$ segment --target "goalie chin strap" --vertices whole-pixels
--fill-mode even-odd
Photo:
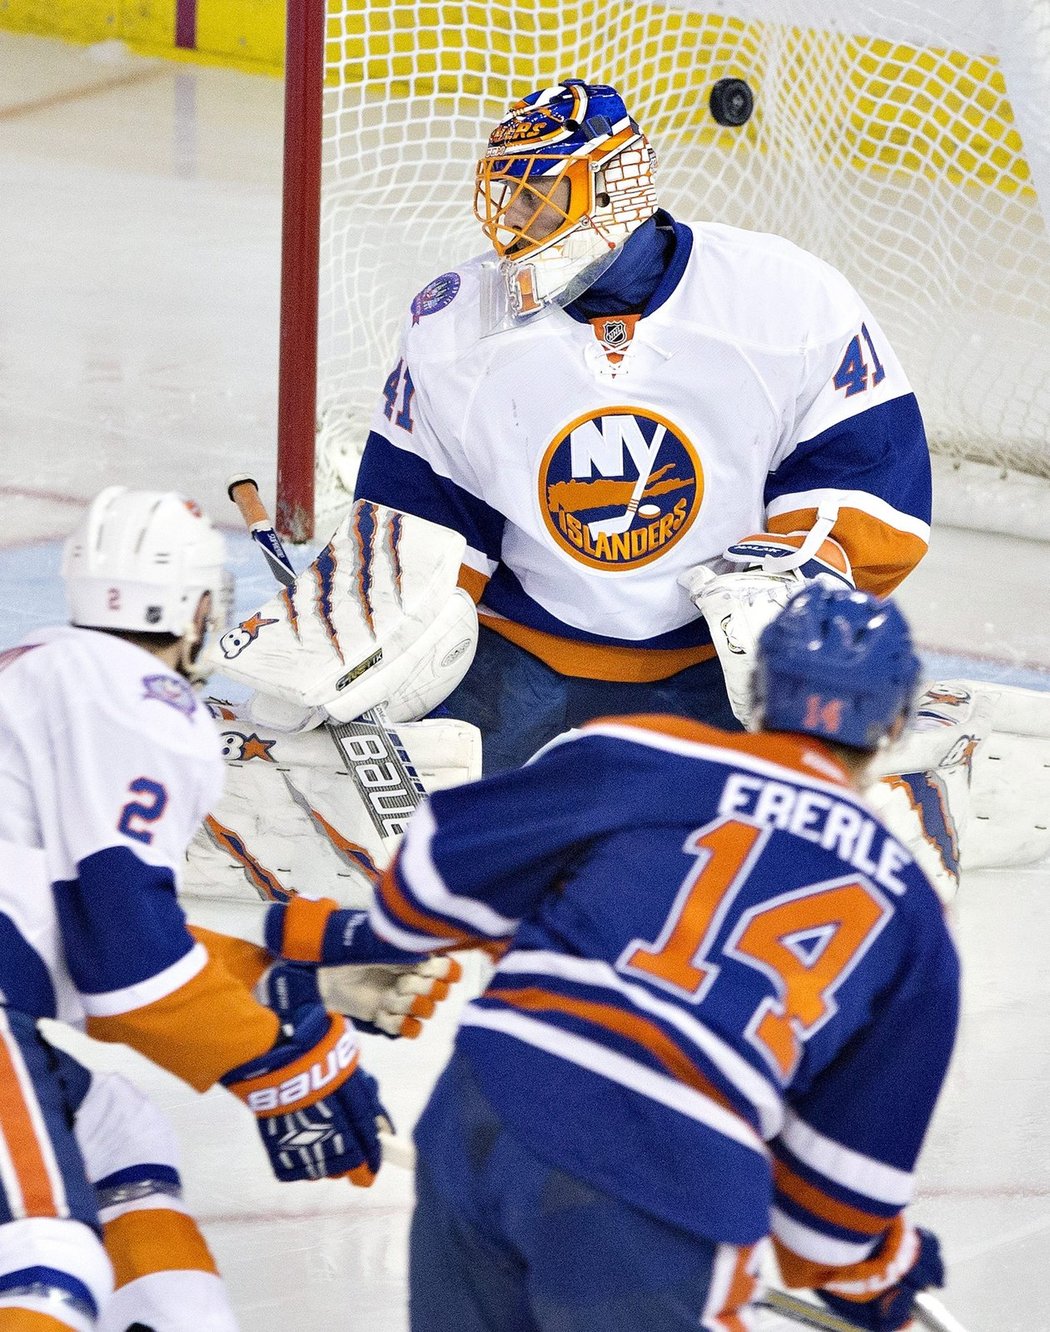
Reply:
[[[357,720],[340,723],[325,721],[325,728],[347,769],[374,826],[384,841],[400,839],[410,814],[426,792],[398,735],[386,722],[379,707],[364,712]],[[261,500],[256,481],[249,475],[232,476],[226,485],[229,497],[237,506],[253,540],[260,548],[275,579],[285,588],[294,589],[298,576]]]

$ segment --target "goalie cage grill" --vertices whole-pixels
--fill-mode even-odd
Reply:
[[[485,247],[469,209],[473,163],[489,128],[513,97],[571,74],[618,84],[660,155],[659,198],[685,221],[711,219],[784,234],[843,270],[871,304],[915,384],[936,456],[938,501],[960,489],[963,500],[937,507],[940,519],[1042,537],[1050,471],[1050,243],[1037,192],[1050,199],[1050,14],[1041,0],[1005,0],[1002,9],[973,0],[691,0],[599,6],[595,0],[488,0],[483,4],[371,0],[289,0],[278,523],[295,540],[305,540],[315,502],[319,528],[331,528],[348,499],[371,411],[389,371],[401,319],[413,294],[439,272]],[[709,114],[709,89],[727,75],[745,79],[755,95],[755,112],[743,126],[720,127]]]

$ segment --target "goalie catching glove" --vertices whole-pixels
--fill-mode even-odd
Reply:
[[[358,1043],[352,1024],[342,1015],[324,1010],[313,974],[308,968],[273,967],[261,983],[264,1000],[282,1022],[280,1034],[271,1050],[227,1073],[220,1081],[253,1111],[275,1175],[281,1182],[345,1177],[357,1186],[371,1186],[382,1160],[378,1129],[390,1122],[379,1099],[377,1081],[359,1067]]]
[[[325,1004],[353,1018],[358,1029],[391,1037],[415,1038],[462,973],[458,962],[448,957],[431,957],[399,950],[374,934],[365,911],[342,908],[333,900],[296,897],[285,903],[270,905],[264,924],[266,946],[271,952],[291,962],[319,966],[317,981]]]
[[[819,532],[787,534],[759,533],[727,548],[723,559],[742,568],[721,574],[704,565],[695,566],[681,575],[678,581],[705,619],[722,668],[726,688],[734,715],[746,726],[752,717],[751,688],[755,648],[760,634],[793,595],[809,582],[816,581],[830,587],[854,587],[850,563],[842,546],[825,535],[830,523],[823,521],[824,537]]]

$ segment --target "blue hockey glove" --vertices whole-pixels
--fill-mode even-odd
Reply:
[[[264,979],[265,1000],[283,1022],[280,1034],[271,1050],[226,1074],[221,1081],[253,1111],[276,1177],[283,1181],[348,1177],[354,1184],[366,1187],[373,1182],[381,1161],[378,1124],[389,1120],[379,1099],[377,1082],[359,1066],[358,1044],[353,1026],[343,1015],[327,1012],[319,1002],[316,978],[311,967],[277,966]]]
[[[894,1283],[866,1300],[846,1298],[826,1289],[820,1289],[816,1292],[828,1307],[860,1328],[869,1329],[873,1332],[895,1332],[910,1325],[913,1297],[922,1290],[943,1286],[945,1275],[938,1239],[932,1232],[920,1228],[915,1231],[919,1242],[918,1256],[913,1266]]]

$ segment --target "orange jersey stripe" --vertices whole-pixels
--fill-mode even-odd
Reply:
[[[882,1246],[875,1245],[880,1255],[845,1267],[838,1267],[816,1263],[797,1254],[774,1236],[774,1244],[781,1273],[786,1284],[796,1288],[820,1288],[833,1282],[852,1281],[862,1282],[873,1281],[877,1284],[897,1257],[905,1233],[903,1217],[899,1215],[890,1223],[884,1223],[886,1238]]]
[[[526,987],[516,990],[495,989],[487,992],[488,997],[528,1011],[558,1011],[584,1019],[627,1038],[641,1046],[657,1059],[674,1079],[696,1090],[734,1115],[740,1117],[739,1109],[698,1071],[682,1051],[653,1021],[630,1014],[615,1006],[556,994],[536,987]]]
[[[816,774],[824,780],[837,781],[844,786],[853,787],[846,770],[827,747],[814,738],[771,732],[757,734],[725,732],[705,724],[669,714],[638,714],[629,716],[597,718],[580,729],[586,732],[589,728],[612,724],[665,735],[693,743],[733,750],[779,766],[799,771],[811,778]],[[813,764],[814,751],[820,762],[819,767]]]
[[[832,534],[845,550],[850,560],[857,588],[882,596],[888,595],[918,563],[927,551],[927,543],[917,535],[901,531],[863,511],[844,507],[839,512]],[[769,531],[785,534],[811,528],[817,521],[817,510],[811,508],[782,513],[768,520]]]
[[[58,1205],[34,1120],[26,1101],[18,1069],[24,1070],[20,1051],[5,1022],[0,1030],[0,1128],[21,1192],[25,1215],[31,1217],[59,1217],[69,1213]]]
[[[272,963],[274,959],[267,949],[248,941],[213,931],[201,926],[189,924],[187,928],[192,936],[206,947],[210,955],[218,960],[232,976],[248,989],[252,989]]]
[[[0,1312],[0,1332],[71,1332],[69,1323],[35,1311],[13,1307],[4,1307]]]
[[[813,1214],[839,1227],[851,1230],[863,1235],[874,1236],[883,1232],[889,1224],[886,1217],[879,1216],[831,1198],[819,1188],[810,1184],[779,1161],[774,1161],[774,1180],[776,1189]]]
[[[480,601],[489,580],[487,576],[466,565],[461,565],[458,580],[458,586],[464,589],[476,603]]]
[[[125,1213],[104,1224],[103,1237],[105,1248],[113,1266],[116,1290],[144,1276],[162,1272],[197,1271],[218,1275],[218,1270],[205,1240],[194,1220],[184,1213],[165,1208],[146,1208]]]
[[[471,935],[442,918],[426,913],[412,905],[404,896],[397,882],[394,871],[398,862],[397,858],[385,872],[378,889],[378,896],[384,907],[395,920],[408,928],[424,934],[444,938],[455,938],[455,946],[470,947],[479,942],[480,936]]]
[[[529,652],[563,675],[590,679],[634,683],[647,683],[667,678],[686,668],[715,657],[714,647],[709,644],[674,650],[652,649],[595,644],[560,637],[527,627],[506,619],[487,615],[483,611],[478,613],[480,622],[509,641]]]
[[[284,916],[281,956],[293,961],[318,962],[321,956],[324,932],[331,915],[339,908],[334,899],[323,898],[315,900],[298,897],[289,903]]]
[[[276,1015],[253,999],[249,991],[212,956],[201,971],[184,985],[165,997],[120,1015],[87,1017],[87,1033],[96,1039],[127,1044],[201,1091],[215,1083],[221,1075],[271,1049],[280,1028]]]

